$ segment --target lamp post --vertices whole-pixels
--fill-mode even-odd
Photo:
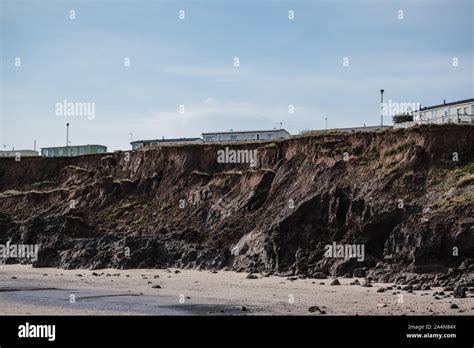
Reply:
[[[129,133],[131,142],[133,142],[133,133]]]
[[[325,125],[326,131],[328,129],[328,125],[327,122],[328,118],[326,116],[325,118]]]
[[[380,90],[381,96],[381,103],[380,108],[381,108],[380,112],[381,120],[381,127],[383,130],[383,97],[384,89],[382,89]]]
[[[67,123],[66,126],[67,126],[67,130],[66,145],[66,155],[69,156],[69,138],[68,140],[69,134],[69,125],[71,124]]]
[[[275,123],[279,125],[279,129],[277,129],[277,139],[280,139],[280,131],[282,128],[282,122],[277,122],[279,123]],[[275,130],[275,127],[274,128]]]

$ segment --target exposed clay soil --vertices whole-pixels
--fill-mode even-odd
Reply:
[[[428,286],[455,287],[462,295],[474,286],[474,126],[444,125],[385,131],[381,133],[327,133],[263,143],[170,146],[136,151],[65,158],[0,159],[0,243],[40,244],[40,253],[33,267],[90,268],[177,268],[220,269],[303,277],[355,276],[417,287]],[[247,164],[217,163],[217,151],[227,146],[234,149],[256,149],[259,153],[257,167],[253,168]],[[359,244],[365,247],[364,261],[324,257],[325,245],[335,242],[342,244]],[[28,261],[9,259],[8,263]]]

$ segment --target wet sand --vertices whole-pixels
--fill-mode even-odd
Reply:
[[[284,277],[257,275],[258,279],[246,279],[247,273],[221,271],[214,273],[209,271],[140,269],[128,270],[105,269],[101,270],[67,270],[51,268],[33,268],[28,265],[0,265],[0,315],[357,315],[474,315],[474,298],[470,293],[467,298],[442,297],[436,300],[432,293],[442,291],[442,287],[411,293],[395,289],[377,293],[378,288],[394,285],[373,283],[373,287],[363,287],[359,285],[348,285],[357,278],[339,278],[341,285],[330,285],[332,279],[299,279],[292,281]],[[321,309],[312,313],[307,310],[312,306],[317,306]],[[455,309],[450,308],[453,303],[460,307]],[[158,284],[161,288],[152,288]]]

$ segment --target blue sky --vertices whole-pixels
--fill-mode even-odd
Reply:
[[[0,146],[17,149],[32,148],[35,139],[38,147],[65,145],[65,123],[70,122],[70,139],[73,144],[104,144],[110,149],[129,149],[130,133],[137,139],[200,136],[202,132],[235,129],[270,129],[282,125],[291,133],[324,128],[327,116],[329,128],[379,124],[380,120],[379,89],[385,88],[385,99],[401,103],[416,102],[427,105],[473,97],[473,14],[473,0],[413,1],[244,1],[43,1],[1,0],[1,113]],[[56,103],[64,101],[95,103],[95,116],[92,120],[83,116],[56,116]],[[179,10],[185,10],[185,20],[179,20]],[[288,10],[293,10],[296,18],[288,20]],[[295,105],[295,114],[288,113],[288,105]],[[130,58],[130,67],[124,67],[125,56]],[[16,57],[21,58],[21,67],[14,66]],[[239,57],[240,67],[234,67],[234,57]],[[71,9],[77,14],[73,21],[69,17]],[[349,66],[343,66],[344,57],[349,58]],[[456,68],[452,63],[456,56],[459,63]],[[179,105],[184,105],[184,113],[179,112]]]

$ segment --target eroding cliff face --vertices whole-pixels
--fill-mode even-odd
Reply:
[[[474,134],[472,126],[446,125],[387,131],[382,133],[322,134],[269,143],[233,145],[189,145],[68,158],[29,158],[16,162],[12,159],[0,159],[0,243],[40,243],[39,257],[34,265],[72,268],[133,267],[186,267],[219,268],[312,276],[322,273],[336,275],[367,273],[380,280],[393,280],[404,272],[464,274],[474,271]],[[236,160],[218,161],[218,151],[226,148],[237,151],[257,150],[258,163],[228,163]],[[363,257],[349,257],[335,253],[328,256],[328,246],[333,244],[363,248]]]

